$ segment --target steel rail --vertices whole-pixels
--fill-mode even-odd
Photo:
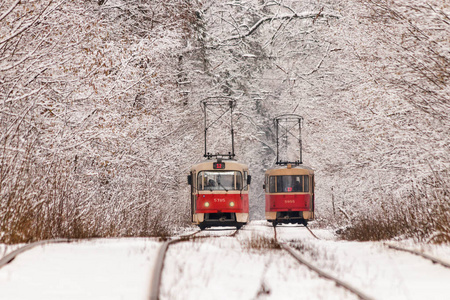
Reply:
[[[170,245],[191,240],[193,238],[197,239],[210,238],[225,237],[223,236],[203,236],[195,237],[196,234],[203,231],[198,231],[191,234],[182,236],[171,240],[165,241],[160,248],[158,253],[156,262],[153,270],[153,274],[150,285],[149,300],[159,300],[160,289],[163,269],[164,267],[164,262],[167,251]],[[226,236],[230,237],[234,237],[240,229],[236,229],[232,234]]]
[[[25,245],[11,252],[0,259],[0,268],[1,268],[13,261],[18,255],[26,251],[38,246],[47,244],[62,243],[69,243],[75,241],[72,239],[51,239],[47,240],[44,240],[35,242],[28,244]]]
[[[323,271],[310,263],[305,259],[301,256],[291,247],[285,243],[281,242],[277,240],[276,228],[274,226],[275,235],[275,239],[282,249],[286,250],[292,257],[300,263],[304,265],[316,273],[321,277],[335,282],[337,286],[339,286],[347,290],[356,295],[363,300],[374,300],[374,298],[366,294],[358,289],[347,283]]]
[[[447,268],[450,268],[450,263],[444,261],[440,259],[425,253],[420,252],[416,250],[404,248],[402,247],[393,245],[388,243],[384,243],[386,247],[393,249],[410,253],[432,261],[434,264],[438,264],[443,266]]]
[[[159,250],[156,262],[154,268],[154,270],[152,278],[150,285],[150,294],[149,299],[152,300],[158,300],[159,298],[160,287],[163,267],[164,267],[164,261],[166,253],[170,244],[174,244],[182,241],[185,240],[180,238],[175,240],[170,240],[163,243]]]
[[[304,225],[306,229],[310,232],[313,237],[319,240],[322,240],[320,238],[316,236],[308,226]]]

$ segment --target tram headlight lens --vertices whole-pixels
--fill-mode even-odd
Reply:
[[[235,205],[235,203],[233,202],[231,202],[229,203],[230,207],[234,207]]]
[[[209,202],[205,202],[204,205],[205,207],[209,207],[210,205],[210,203]]]

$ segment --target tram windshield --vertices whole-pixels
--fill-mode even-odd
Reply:
[[[269,192],[272,193],[301,192],[309,192],[309,175],[286,175],[284,176],[270,176],[269,183]]]
[[[242,190],[242,173],[238,171],[202,171],[198,173],[198,179],[197,186],[198,190],[211,190],[209,191],[222,190],[226,191],[233,190]]]

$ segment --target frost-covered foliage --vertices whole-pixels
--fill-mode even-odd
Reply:
[[[357,205],[364,209],[355,216],[358,220],[364,217],[376,221],[385,216],[390,219],[392,214],[405,212],[401,221],[409,235],[423,239],[434,231],[446,232],[448,241],[450,236],[448,225],[444,231],[439,224],[444,224],[443,219],[448,220],[450,216],[449,199],[448,172],[450,168],[450,121],[447,115],[450,110],[450,44],[448,38],[450,33],[449,18],[450,7],[444,1],[435,1],[424,3],[417,1],[360,1],[364,7],[355,18],[360,33],[353,31],[346,31],[347,38],[354,49],[353,53],[358,59],[358,66],[364,71],[363,80],[349,94],[355,105],[353,110],[357,117],[353,117],[348,121],[359,133],[364,142],[354,143],[356,158],[354,162],[360,165],[361,190],[366,192],[359,199],[371,205]]]
[[[0,150],[0,240],[7,242],[22,241],[60,236],[127,235],[147,235],[168,228],[169,223],[181,224],[186,218],[186,205],[178,203],[177,190],[184,185],[184,178],[173,166],[188,155],[179,152],[179,141],[184,139],[183,131],[193,125],[184,121],[188,118],[187,101],[178,93],[179,67],[178,55],[183,48],[195,22],[194,5],[186,1],[80,1],[14,1],[2,1],[0,8]]]
[[[250,212],[253,219],[264,218],[263,172],[274,165],[276,155],[273,118],[283,113],[296,113],[304,116],[303,143],[303,162],[316,170],[316,212],[320,225],[344,224],[368,215],[381,215],[386,203],[408,205],[418,189],[437,196],[432,198],[437,207],[448,197],[448,173],[450,158],[449,84],[450,8],[444,1],[375,1],[363,0],[341,1],[275,1],[259,0],[218,2],[127,0],[71,1],[26,1],[6,0],[0,7],[0,240],[10,242],[61,236],[114,236],[155,234],[189,222],[189,191],[185,178],[190,166],[203,158],[203,142],[201,100],[211,96],[228,96],[238,100],[235,111],[236,151],[238,160],[249,164],[253,177],[250,200]]]

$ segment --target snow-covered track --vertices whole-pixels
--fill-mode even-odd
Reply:
[[[347,290],[356,295],[363,300],[374,300],[374,298],[366,294],[350,284],[345,282],[326,272],[325,272],[312,264],[302,257],[299,253],[286,243],[278,241],[277,236],[276,229],[274,226],[274,237],[275,239],[282,249],[286,250],[292,257],[300,263],[304,265],[317,274],[321,277],[333,281],[336,285],[341,287]],[[309,230],[314,237],[317,238],[312,232],[313,231]]]
[[[444,261],[438,258],[434,257],[430,255],[416,250],[404,248],[399,246],[396,246],[391,244],[385,243],[385,244],[388,248],[406,252],[413,254],[432,261],[433,263],[441,265],[447,268],[450,268],[450,263]]]
[[[25,245],[11,252],[0,259],[0,268],[1,268],[6,265],[13,261],[17,256],[26,251],[38,246],[47,244],[62,243],[68,243],[73,241],[74,240],[66,239],[52,239],[48,240],[44,240],[35,242],[28,244]]]
[[[310,233],[315,239],[321,240],[320,238],[315,235],[311,229],[307,226],[303,225]],[[274,228],[275,240],[277,240],[277,233],[275,228]],[[267,225],[267,227],[273,227],[272,225]]]
[[[155,264],[153,274],[150,285],[149,300],[158,300],[159,298],[162,274],[164,266],[164,260],[169,246],[178,243],[188,241],[194,239],[212,238],[225,237],[222,235],[218,235],[216,236],[212,235],[196,236],[200,233],[208,232],[208,230],[200,230],[202,231],[197,231],[191,234],[185,235],[169,240],[165,241],[159,250],[157,258]],[[236,229],[230,234],[225,236],[234,237],[240,229]]]

